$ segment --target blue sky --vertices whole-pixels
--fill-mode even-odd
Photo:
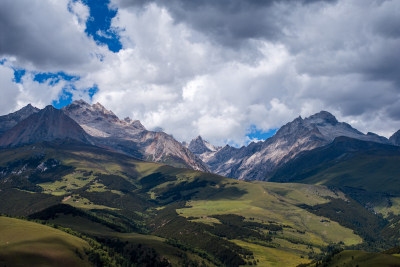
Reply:
[[[257,128],[254,124],[251,128],[250,126],[249,132],[247,135],[247,137],[251,140],[263,140],[267,139],[272,136],[276,133],[278,129],[271,129],[267,131],[265,131],[261,129],[257,129]]]
[[[106,44],[111,52],[117,52],[123,47],[119,40],[119,36],[117,32],[111,29],[111,20],[117,15],[117,10],[110,10],[108,6],[109,4],[109,0],[83,0],[84,3],[89,6],[90,10],[90,19],[86,23],[86,28],[85,32],[89,35],[93,37],[96,41],[102,44]]]

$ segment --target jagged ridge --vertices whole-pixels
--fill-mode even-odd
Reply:
[[[307,118],[303,119],[299,117],[287,124],[281,127],[274,136],[262,142],[252,143],[239,149],[228,146],[214,153],[206,152],[199,155],[208,165],[213,172],[225,176],[238,179],[257,180],[266,180],[274,171],[277,167],[281,166],[289,160],[293,158],[301,152],[323,146],[333,141],[336,137],[345,136],[361,140],[382,143],[388,143],[387,139],[372,133],[364,134],[353,128],[348,124],[343,122],[339,122],[333,115],[326,111],[322,111]]]
[[[35,107],[34,107],[30,104],[28,104],[28,105],[17,111],[9,114],[8,115],[0,116],[0,136],[4,133],[9,130],[16,125],[21,121],[25,119],[31,115],[39,111],[39,109]]]
[[[209,171],[208,167],[196,156],[189,150],[171,136],[163,132],[155,132],[146,130],[140,121],[127,118],[120,120],[113,112],[106,109],[99,103],[91,105],[82,100],[78,100],[63,108],[64,112],[73,119],[89,134],[95,138],[95,142],[99,145],[108,147],[114,150],[128,154],[144,160],[166,163],[178,167],[186,167],[203,171]]]
[[[0,139],[0,146],[5,147],[13,147],[45,141],[51,141],[59,139],[70,139],[86,143],[91,143],[90,138],[80,126],[76,122],[66,115],[65,115],[63,111],[55,109],[52,105],[47,107],[31,115],[3,134],[3,135]]]

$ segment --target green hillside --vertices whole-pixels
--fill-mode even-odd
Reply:
[[[168,265],[178,266],[190,264],[195,265],[223,265],[232,266],[256,264],[260,266],[296,266],[322,257],[329,245],[350,246],[361,244],[367,235],[351,224],[345,224],[339,219],[329,218],[329,214],[319,214],[309,207],[328,205],[334,200],[347,202],[349,198],[339,191],[333,191],[323,186],[317,185],[236,181],[216,175],[136,160],[130,157],[95,147],[68,142],[64,143],[43,143],[16,149],[0,150],[0,171],[1,175],[0,192],[0,212],[12,215],[22,215],[67,227],[94,238],[113,253],[134,262],[156,261],[159,266]],[[352,205],[342,208],[351,210]]]
[[[351,250],[346,250],[327,258],[317,264],[311,264],[307,266],[313,267],[322,266],[330,267],[341,266],[347,267],[358,266],[373,267],[377,266],[382,267],[389,267],[400,266],[400,257],[397,253],[393,255],[385,253],[377,253],[361,251]]]
[[[85,241],[77,237],[73,236],[61,231],[50,227],[35,223],[12,218],[0,217],[0,265],[5,266],[90,266],[87,254],[84,252],[90,248],[89,244]]]
[[[379,209],[379,212],[386,214],[391,211],[395,214],[398,214],[397,206],[390,203],[397,203],[400,192],[400,170],[399,166],[400,156],[400,148],[394,146],[362,141],[345,137],[339,137],[332,143],[327,146],[304,152],[277,170],[269,180],[279,182],[295,182],[328,186],[337,188],[349,195],[364,205],[368,205]]]

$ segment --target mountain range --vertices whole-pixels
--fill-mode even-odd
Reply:
[[[364,134],[325,111],[320,112],[304,119],[300,117],[283,126],[269,139],[239,148],[214,146],[199,136],[187,144],[181,143],[166,133],[149,131],[137,120],[121,119],[98,103],[92,105],[80,100],[60,109],[48,106],[40,110],[29,105],[16,112],[0,117],[0,214],[11,216],[24,216],[25,220],[0,216],[0,265],[93,266],[238,266],[246,265],[279,266],[355,266],[375,262],[372,266],[399,266],[400,216],[400,162],[399,131],[388,139],[372,133]],[[240,181],[247,179],[269,180],[265,181]],[[229,176],[240,180],[230,179],[217,174]]]
[[[239,148],[232,147],[228,145],[224,146],[226,147],[209,149],[210,145],[200,137],[192,140],[188,147],[206,163],[212,172],[231,178],[247,180],[268,180],[277,169],[304,151],[312,150],[329,144],[337,137],[344,136],[359,140],[379,143],[384,144],[398,144],[399,131],[389,139],[372,133],[363,134],[346,123],[338,121],[333,115],[326,111],[322,111],[304,119],[299,117],[283,126],[272,137],[260,142],[253,142],[246,146]]]
[[[143,160],[164,163],[174,166],[212,172],[223,176],[243,180],[269,180],[279,168],[295,158],[304,151],[308,151],[328,145],[338,137],[343,136],[359,140],[383,144],[400,145],[400,130],[388,139],[370,132],[365,135],[347,123],[339,122],[330,112],[322,111],[304,119],[299,117],[283,126],[272,137],[260,142],[253,142],[246,146],[238,148],[227,145],[220,147],[214,146],[199,136],[192,140],[189,144],[181,143],[169,135],[163,132],[147,131],[140,121],[127,118],[121,120],[111,111],[106,109],[99,103],[91,105],[82,100],[77,100],[58,111],[50,106],[41,111],[30,104],[16,112],[0,117],[0,146],[7,147],[34,143],[41,140],[46,141],[68,138],[80,141],[123,153]]]
[[[105,109],[102,105],[98,103],[91,105],[82,100],[75,101],[61,110],[74,120],[90,135],[94,138],[96,144],[130,155],[143,160],[166,163],[178,167],[184,167],[196,170],[209,171],[207,167],[202,161],[179,142],[175,140],[172,136],[162,132],[149,131],[137,120],[132,120],[128,118],[121,120],[111,111]]]
[[[209,171],[208,167],[196,156],[189,150],[171,136],[163,132],[155,132],[146,130],[142,124],[138,121],[133,121],[128,118],[121,120],[112,112],[105,109],[102,105],[98,103],[91,105],[82,100],[74,102],[60,110],[58,110],[51,106],[47,106],[44,110],[40,110],[29,105],[16,112],[0,117],[0,147],[12,147],[30,144],[40,141],[48,141],[67,138],[82,142],[99,146],[130,155],[143,160],[166,163],[177,167],[190,168],[196,170]]]

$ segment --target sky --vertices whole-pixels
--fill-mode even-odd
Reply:
[[[217,145],[230,144],[238,146],[267,138],[283,125],[299,116],[306,117],[325,109],[364,133],[371,131],[388,137],[400,128],[400,0],[193,0],[1,0],[0,7],[0,114],[7,114],[30,103],[40,108],[50,104],[60,108],[75,100],[82,99],[90,103],[99,102],[122,118],[127,116],[140,120],[147,129],[161,129],[181,141],[188,141],[199,135]]]

